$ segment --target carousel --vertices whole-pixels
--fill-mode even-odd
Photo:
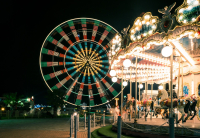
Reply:
[[[175,125],[175,135],[186,136],[200,136],[199,130],[200,126],[200,15],[199,17],[200,7],[200,0],[184,0],[183,4],[178,7],[172,15],[171,10],[176,5],[176,1],[171,5],[158,10],[159,13],[164,14],[160,20],[157,16],[153,16],[151,12],[148,12],[135,19],[132,25],[125,28],[121,31],[122,35],[118,33],[112,41],[111,51],[109,56],[110,60],[111,68],[110,74],[114,82],[120,79],[122,84],[121,87],[123,96],[123,87],[130,83],[130,93],[127,97],[127,103],[121,107],[121,114],[123,110],[129,110],[130,116],[124,120],[128,127],[123,130],[129,133],[133,133],[138,134],[139,131],[151,130],[152,136],[156,131],[164,134],[169,132],[172,124],[170,121]],[[154,91],[153,86],[155,84],[159,85],[158,89]],[[135,90],[132,90],[131,86],[134,81],[135,85]],[[139,91],[144,85],[145,89],[143,93]],[[151,85],[151,89],[147,89],[149,85]],[[131,92],[135,91],[135,97]],[[167,91],[165,85],[169,86]]]

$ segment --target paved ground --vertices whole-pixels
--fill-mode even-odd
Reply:
[[[69,118],[56,118],[50,119],[52,118],[40,119],[36,119],[32,118],[34,119],[14,119],[4,120],[0,120],[0,138],[48,138],[65,138],[70,137],[70,132],[69,134],[70,128],[70,123]],[[80,132],[78,132],[77,137],[80,138],[87,138],[87,130],[84,130],[84,124],[83,119],[80,119]],[[96,129],[101,127],[99,125],[96,127],[94,129],[92,124],[91,132]]]

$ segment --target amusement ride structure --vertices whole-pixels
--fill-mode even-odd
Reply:
[[[184,0],[183,4],[177,8],[173,14],[171,14],[172,8],[176,5],[176,1],[171,5],[157,11],[163,15],[161,19],[148,12],[135,19],[134,23],[121,31],[122,35],[109,25],[101,21],[89,18],[79,18],[67,21],[59,25],[51,31],[45,40],[41,48],[40,61],[41,72],[46,83],[50,90],[64,88],[66,92],[66,102],[78,106],[89,99],[88,105],[92,107],[104,104],[115,98],[121,92],[123,92],[123,86],[126,86],[128,81],[136,83],[134,99],[138,101],[133,103],[136,110],[138,105],[146,107],[156,103],[159,108],[166,107],[170,109],[170,128],[169,132],[172,133],[174,122],[173,114],[175,113],[179,116],[185,113],[177,111],[182,107],[185,109],[186,101],[193,105],[195,110],[190,110],[190,114],[195,115],[191,118],[193,124],[200,124],[200,34],[200,0]],[[153,90],[151,88],[151,94],[147,94],[148,84],[154,85],[154,83],[159,84],[164,90],[166,82],[170,84],[169,87],[170,96],[160,101],[159,98],[163,91],[161,90],[156,94],[158,103],[154,101]],[[143,97],[139,92],[139,99],[137,96],[137,86],[142,87],[141,83],[145,83],[145,87],[146,93],[143,93]],[[132,95],[132,87],[129,95],[128,100],[133,102]],[[192,136],[199,136],[199,133],[193,132]],[[177,96],[173,98],[173,89]],[[78,87],[78,91],[75,91],[75,87]],[[135,119],[137,113],[135,111]],[[122,113],[122,105],[121,110]]]

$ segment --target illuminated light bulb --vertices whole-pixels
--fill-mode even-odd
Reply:
[[[179,13],[183,13],[184,9],[180,9],[179,12]]]
[[[130,67],[131,63],[132,62],[128,59],[127,59],[123,61],[123,66],[126,67]]]
[[[200,4],[199,3],[199,1],[197,0],[193,3],[196,5]]]
[[[151,30],[150,29],[149,34],[152,34],[153,31]]]
[[[145,33],[142,35],[146,36],[148,34]]]
[[[149,22],[145,23],[148,25],[151,23]]]
[[[150,15],[146,15],[145,18],[145,19],[149,19],[150,17]]]
[[[123,86],[127,86],[128,83],[125,81],[123,82]]]
[[[116,39],[120,38],[118,37],[120,36],[116,35]]]
[[[142,24],[140,21],[139,23],[140,27]]]
[[[191,10],[192,8],[192,6],[190,6],[189,5],[188,10]]]
[[[145,24],[145,21],[142,21],[142,24]]]
[[[138,36],[136,37],[139,39],[142,37]]]
[[[195,20],[195,18],[192,18],[193,23]]]
[[[152,19],[152,23],[155,23],[156,21],[156,19]]]
[[[183,18],[182,14],[179,18],[181,21]]]
[[[156,26],[154,25],[151,27],[154,29],[156,29]]]
[[[139,28],[137,27],[134,29],[139,30]]]
[[[115,55],[115,53],[116,52],[112,51],[112,55]]]
[[[134,33],[135,32],[133,28],[131,31],[131,33]]]
[[[111,70],[110,73],[111,76],[115,76],[116,75],[116,71],[115,70]]]
[[[169,46],[165,46],[162,50],[161,52],[164,57],[169,57],[172,53],[172,48]]]
[[[187,23],[187,20],[184,20],[183,23]]]
[[[113,82],[117,82],[117,77],[113,77],[112,80]]]

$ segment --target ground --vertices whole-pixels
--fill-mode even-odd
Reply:
[[[0,138],[48,138],[65,138],[70,137],[70,132],[69,134],[70,128],[70,122],[69,118],[44,118],[40,119],[35,118],[31,119],[12,119],[0,120]],[[87,130],[84,130],[84,119],[80,119],[80,132],[78,132],[77,137],[78,138],[87,138]],[[97,127],[93,128],[93,123],[92,125],[91,132],[96,129],[101,127],[98,125]]]

